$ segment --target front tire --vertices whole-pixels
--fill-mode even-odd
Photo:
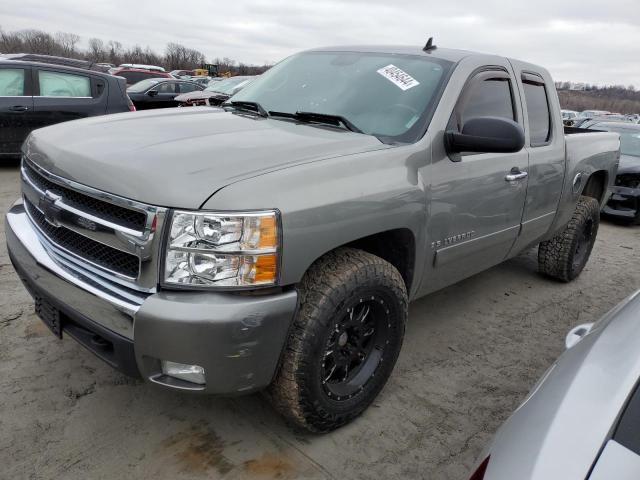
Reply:
[[[350,422],[368,407],[384,386],[395,365],[403,340],[408,308],[408,300],[405,284],[397,269],[381,258],[354,248],[342,248],[327,254],[315,263],[305,275],[299,287],[299,307],[293,322],[277,375],[268,392],[274,406],[286,417],[298,426],[313,432],[328,432]]]
[[[539,272],[565,282],[573,281],[581,272],[589,259],[598,232],[600,217],[600,203],[592,197],[581,196],[571,219],[565,228],[549,240],[540,243],[538,253]]]

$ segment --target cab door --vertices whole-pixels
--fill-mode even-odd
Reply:
[[[31,67],[13,64],[0,65],[0,155],[5,156],[19,155],[22,143],[33,128],[31,124],[33,108],[33,98],[31,92]]]
[[[519,233],[527,186],[528,155],[526,149],[513,153],[471,153],[449,154],[434,140],[430,173],[431,181],[431,207],[428,230],[430,254],[421,294],[436,290],[498,264],[506,258]],[[461,131],[466,121],[476,117],[499,117],[513,120],[523,126],[521,107],[516,83],[508,61],[502,58],[498,64],[490,66],[478,66],[468,75],[446,124],[442,127],[444,131]]]
[[[526,126],[525,144],[529,155],[529,163],[527,196],[523,216],[521,233],[510,255],[514,255],[531,244],[538,243],[548,232],[554,222],[563,187],[566,166],[563,124],[560,117],[550,113],[559,111],[560,106],[551,77],[544,71],[534,72],[531,66],[512,60],[522,97],[524,119]]]

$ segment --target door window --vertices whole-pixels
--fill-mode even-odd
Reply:
[[[478,82],[471,86],[470,90],[461,112],[463,125],[468,120],[475,117],[490,116],[505,118],[515,120],[511,89],[511,82],[505,78],[489,78]]]
[[[8,97],[15,96],[24,96],[24,89],[25,69],[0,69],[0,96]]]
[[[40,70],[38,73],[40,96],[59,97],[91,97],[91,87],[89,77],[80,75],[49,71]]]
[[[491,116],[517,121],[516,112],[513,100],[513,90],[510,78],[506,72],[500,71],[483,71],[473,76],[459,99],[447,126],[447,130],[452,130],[461,132],[464,125],[471,118]]]
[[[156,89],[158,93],[162,93],[167,94],[176,93],[176,84],[172,82],[163,82],[158,85]]]
[[[524,92],[529,124],[530,136],[530,145],[534,147],[548,144],[551,136],[551,119],[547,93],[542,79],[538,82],[523,79]]]
[[[201,90],[201,89],[198,85],[190,83],[183,83],[181,84],[180,85],[180,92],[182,93],[186,93],[191,92],[197,90]]]

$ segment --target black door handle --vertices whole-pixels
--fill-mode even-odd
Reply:
[[[27,106],[19,105],[14,105],[16,106],[11,106],[9,109],[9,111],[16,112],[24,112],[28,110],[28,108]]]

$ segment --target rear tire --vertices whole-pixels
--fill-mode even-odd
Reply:
[[[589,259],[598,231],[600,216],[600,203],[592,197],[581,196],[571,219],[565,228],[549,240],[539,243],[538,256],[539,271],[544,274],[555,278],[564,282],[568,282],[576,278],[581,272]]]
[[[296,425],[313,432],[328,432],[350,422],[368,407],[384,386],[395,365],[403,340],[408,308],[408,301],[405,284],[397,269],[381,258],[354,248],[342,248],[327,254],[316,262],[305,275],[299,287],[299,306],[290,331],[279,370],[267,393],[276,409]]]

